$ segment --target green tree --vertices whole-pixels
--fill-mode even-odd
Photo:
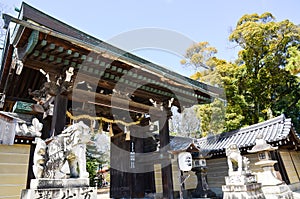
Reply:
[[[198,114],[201,119],[201,128],[202,136],[206,136],[209,132],[210,133],[218,134],[223,132],[233,130],[242,127],[243,125],[242,121],[244,120],[243,111],[245,106],[247,106],[243,96],[240,94],[239,89],[237,84],[238,78],[241,74],[241,68],[237,64],[228,62],[224,60],[218,59],[215,57],[210,60],[209,66],[214,70],[206,70],[201,73],[200,81],[206,82],[207,83],[224,89],[224,93],[226,96],[226,104],[222,101],[218,99],[214,99],[216,100],[210,104],[202,105],[198,106],[197,110]]]
[[[270,13],[265,13],[261,15],[255,14],[245,15],[239,20],[235,29],[231,34],[229,38],[232,42],[236,42],[241,48],[239,55],[239,60],[240,66],[243,70],[237,83],[239,92],[244,98],[246,106],[243,111],[244,120],[241,122],[248,125],[260,122],[283,113],[292,118],[294,123],[299,127],[298,123],[300,110],[299,107],[299,97],[300,89],[297,81],[297,77],[289,71],[294,71],[294,63],[291,63],[291,59],[297,57],[292,53],[299,47],[300,39],[300,28],[288,20],[276,22],[274,16]]]
[[[211,69],[213,68],[209,68],[209,63],[210,61],[214,56],[217,52],[216,48],[210,46],[208,42],[200,42],[194,44],[186,50],[186,52],[184,56],[184,59],[181,60],[181,64],[186,66],[190,66],[196,70],[194,71],[203,71],[203,69]]]
[[[292,73],[290,74],[297,75],[300,73],[300,50],[295,46],[293,46],[288,49],[289,58],[288,56],[287,61],[286,69]]]
[[[236,129],[241,126],[241,122],[244,118],[242,114],[243,107],[245,103],[242,96],[239,95],[237,86],[236,85],[238,75],[240,70],[237,64],[227,62],[227,61],[216,58],[215,55],[218,51],[213,47],[209,46],[209,42],[200,42],[188,48],[184,59],[180,62],[185,65],[193,65],[197,72],[190,77],[193,79],[198,80],[217,87],[224,88],[227,100],[227,104],[226,108],[223,100],[215,99],[211,104],[200,105],[196,106],[197,115],[201,121],[200,129],[201,137],[207,136],[209,134],[217,134],[222,132]]]
[[[238,55],[239,57],[235,63],[230,63],[224,60],[217,59],[214,55],[218,52],[206,42],[201,42],[192,46],[188,49],[184,60],[180,62],[185,65],[193,65],[196,69],[205,65],[206,70],[197,70],[191,78],[208,83],[212,85],[224,88],[226,96],[227,102],[226,110],[224,118],[225,122],[223,128],[218,122],[224,119],[219,115],[224,109],[220,106],[221,102],[216,101],[210,104],[199,106],[197,111],[201,120],[201,132],[203,136],[211,132],[218,133],[233,130],[248,125],[254,124],[266,120],[283,113],[288,117],[292,118],[297,130],[300,130],[299,120],[300,118],[300,93],[299,78],[294,75],[299,73],[300,59],[300,28],[287,20],[277,22],[271,13],[265,13],[261,15],[254,14],[250,15],[244,15],[238,22],[236,27],[229,37],[230,41],[237,43],[241,49]],[[194,58],[193,52],[198,57],[199,59]],[[213,117],[213,111],[214,113],[220,117]],[[199,65],[196,61],[202,62]]]
[[[224,113],[225,107],[222,101],[221,101],[217,99],[210,104],[196,106],[196,110],[198,117],[200,117],[201,124],[200,129],[201,133],[201,137],[205,137],[210,134],[218,134],[222,132],[224,127],[224,119],[225,121]]]
[[[87,172],[89,173],[89,177],[90,183],[91,186],[95,186],[95,183],[94,183],[96,175],[97,175],[97,170],[99,163],[97,160],[98,159],[93,158],[89,156],[87,156],[86,165]]]

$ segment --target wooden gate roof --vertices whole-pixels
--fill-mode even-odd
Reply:
[[[164,68],[93,37],[74,28],[38,10],[23,2],[19,17],[16,19],[7,15],[3,16],[7,24],[11,21],[15,22],[17,25],[12,38],[11,44],[7,49],[2,64],[3,69],[0,85],[1,92],[5,92],[8,98],[29,99],[28,89],[38,89],[46,79],[39,71],[41,69],[49,73],[52,77],[64,73],[70,66],[74,67],[76,82],[85,81],[90,84],[95,92],[94,95],[84,90],[80,90],[80,97],[73,96],[73,100],[84,101],[94,97],[101,104],[110,104],[110,100],[107,96],[113,94],[114,89],[123,97],[129,93],[129,101],[146,105],[151,106],[150,98],[159,103],[167,101],[174,97],[174,104],[180,108],[184,106],[190,106],[196,104],[210,103],[214,98],[224,98],[222,90],[218,88],[196,81]],[[12,56],[14,48],[17,48],[19,59],[23,61],[24,67],[20,76],[13,73],[9,78],[9,71],[11,66]],[[101,101],[104,97],[106,101]],[[69,98],[72,99],[72,93]]]

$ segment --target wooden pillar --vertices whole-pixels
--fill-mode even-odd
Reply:
[[[290,184],[290,182],[289,178],[287,174],[286,167],[284,165],[283,161],[281,157],[281,153],[280,155],[279,150],[276,150],[272,152],[271,153],[272,160],[274,158],[278,162],[274,165],[276,170],[276,166],[281,175],[282,179],[286,184]]]
[[[51,129],[51,135],[56,135],[60,134],[63,129],[64,129],[66,121],[66,115],[68,99],[67,96],[59,94],[55,97],[55,98],[53,114],[52,118]]]
[[[163,160],[168,162],[167,163],[167,164],[162,165],[161,171],[162,175],[163,193],[163,198],[166,199],[174,199],[173,186],[172,171],[172,167],[171,160]],[[164,116],[166,117],[161,117],[159,120],[159,134],[161,153],[163,153],[163,158],[168,158],[168,152],[170,140],[169,131],[169,121],[168,123],[169,117],[169,112],[167,109],[167,115]]]
[[[144,173],[136,172],[138,173],[133,172],[132,174],[132,178],[131,191],[132,189],[131,197],[136,198],[143,198],[145,197],[145,193],[144,184],[149,182],[145,182],[144,175]],[[143,170],[143,166],[142,164],[138,162],[138,159],[142,158],[141,155],[143,152],[143,139],[141,138],[130,138],[134,141],[129,141],[134,144],[134,151],[136,155],[135,160],[136,160],[135,163],[136,170],[141,171]],[[137,128],[134,129],[137,130]],[[135,170],[134,168],[133,171]]]

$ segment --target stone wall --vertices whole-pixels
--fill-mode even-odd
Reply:
[[[28,168],[29,157],[30,149],[30,145],[21,145],[17,144],[13,145],[0,145],[0,198],[18,199],[20,198],[21,190],[26,188]]]

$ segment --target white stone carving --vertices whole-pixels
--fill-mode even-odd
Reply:
[[[242,170],[243,171],[247,172],[249,168],[249,163],[250,163],[247,157],[243,157],[240,153],[240,152],[236,144],[231,144],[226,148],[227,164],[228,162],[229,172],[229,176],[237,174],[239,175],[242,174]]]
[[[27,135],[34,137],[39,137],[41,136],[41,132],[43,127],[43,124],[39,122],[40,121],[36,118],[33,118],[32,123],[32,124],[28,126],[28,125],[24,123],[22,124],[17,123],[16,127],[16,131],[17,135],[24,135],[29,136]]]
[[[86,144],[90,141],[91,137],[90,132],[90,128],[81,121],[78,123],[76,123],[70,126],[62,132],[62,136],[66,135],[70,137],[68,138],[64,144],[66,144],[67,158],[69,164],[71,176],[74,177],[86,178],[90,175],[89,174],[86,170]],[[78,170],[79,168],[79,172],[78,174]]]
[[[30,125],[28,129],[30,133],[31,132],[34,136],[36,136],[40,137],[41,135],[41,131],[43,127],[43,124],[39,122],[40,121],[36,118],[33,118],[32,123],[31,127]]]
[[[56,179],[67,178],[66,173],[62,172],[61,170],[66,161],[68,162],[70,171],[70,178],[87,178],[89,175],[86,169],[86,144],[90,139],[90,128],[81,121],[72,125],[67,128],[59,135],[52,138],[46,146],[46,142],[42,140],[37,140],[37,148],[34,155],[34,159],[36,163],[34,169],[36,178],[47,178]],[[42,156],[42,147],[45,151],[45,155],[43,160],[41,160]],[[42,168],[37,166],[44,161]]]
[[[73,67],[69,67],[69,68],[66,72],[66,76],[65,80],[66,82],[70,82],[72,77],[74,73],[74,68]]]
[[[46,151],[46,143],[40,138],[35,138],[36,146],[34,153],[33,160],[33,172],[35,176],[37,179],[42,177],[44,167],[43,166],[45,162],[45,156],[44,158]]]

